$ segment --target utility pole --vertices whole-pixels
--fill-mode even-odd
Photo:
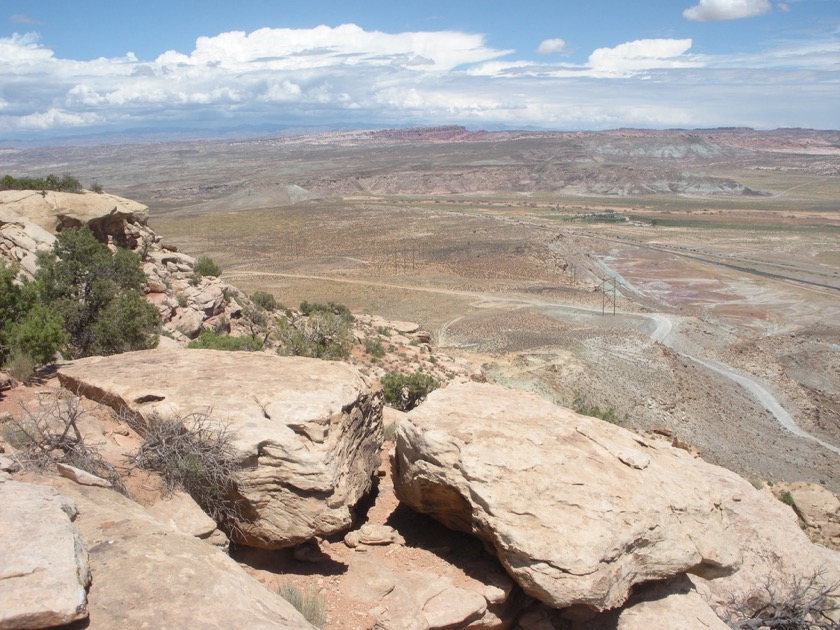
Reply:
[[[606,285],[609,281],[612,286],[612,313],[614,317],[616,314],[616,299],[617,293],[615,280],[607,278],[600,283],[599,287],[602,293],[602,315],[606,315],[606,307],[608,296],[608,290]]]

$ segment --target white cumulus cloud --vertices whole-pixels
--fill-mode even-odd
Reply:
[[[700,0],[699,4],[683,11],[683,16],[687,19],[695,21],[706,22],[740,19],[754,17],[769,13],[772,9],[770,0]]]
[[[692,39],[644,39],[623,43],[613,48],[600,48],[593,51],[588,60],[588,65],[594,72],[609,74],[623,74],[658,68],[680,68],[697,67],[703,64],[685,54],[689,51],[692,45]]]
[[[439,70],[447,70],[461,65],[484,61],[512,52],[487,48],[482,35],[448,31],[427,32],[385,33],[377,31],[366,31],[355,24],[344,24],[336,27],[320,26],[310,29],[264,28],[248,33],[238,31],[223,33],[216,36],[198,38],[195,49],[189,56],[171,50],[158,57],[157,62],[164,65],[191,64],[216,64],[229,67],[240,65],[260,65],[277,69],[319,68],[328,65],[389,65],[395,60],[403,61],[405,65],[430,65]]]
[[[536,51],[539,55],[550,55],[565,52],[566,48],[566,44],[565,40],[558,38],[548,39],[541,42]]]

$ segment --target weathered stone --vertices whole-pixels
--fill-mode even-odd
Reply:
[[[394,474],[396,496],[415,510],[430,514],[449,527],[478,535],[493,548],[507,570],[528,594],[559,609],[578,605],[601,611],[623,604],[635,584],[672,577],[690,570],[710,577],[730,573],[739,563],[738,544],[720,504],[719,492],[706,479],[706,469],[713,467],[663,443],[646,440],[619,427],[554,406],[536,395],[487,384],[463,383],[435,391],[398,426]]]
[[[429,598],[423,606],[422,611],[428,623],[430,628],[447,628],[462,627],[482,618],[487,610],[487,601],[478,593],[452,586],[447,586],[443,590]]]
[[[229,424],[241,469],[238,487],[246,519],[239,523],[239,541],[256,547],[275,548],[295,545],[318,535],[328,535],[350,527],[353,507],[371,486],[372,478],[380,464],[379,453],[382,445],[381,396],[359,372],[345,364],[298,357],[281,357],[259,353],[159,349],[104,357],[90,357],[65,365],[58,372],[63,386],[118,408],[129,408],[143,418],[183,416],[195,412],[210,412],[215,420]]]
[[[0,541],[0,629],[4,630],[52,627],[87,618],[87,588],[90,582],[90,572],[87,552],[73,522],[77,514],[75,503],[52,489],[32,484],[0,479],[0,525],[4,533]]]
[[[840,500],[833,494],[822,486],[801,482],[791,484],[789,491],[794,504],[794,509],[806,525],[813,526],[828,522],[840,516]]]
[[[110,630],[114,628],[200,628],[226,630],[230,628],[277,629],[313,629],[290,604],[255,581],[233,560],[220,550],[196,538],[173,530],[135,503],[111,490],[75,484],[57,477],[53,482],[60,491],[73,499],[79,510],[78,528],[83,541],[90,551],[91,568],[95,578],[88,596],[89,621],[88,630]]]
[[[218,284],[202,283],[202,285],[187,290],[187,294],[191,307],[204,313],[205,317],[212,317],[222,312],[225,304],[225,297],[223,292]]]
[[[353,548],[363,545],[371,545],[375,546],[395,544],[405,544],[404,538],[390,526],[384,525],[364,524],[357,530],[351,531],[344,537],[344,541],[347,546]]]
[[[678,628],[682,630],[727,630],[728,626],[720,619],[701,596],[691,587],[691,583],[685,579],[679,579],[646,590],[644,596],[620,613],[616,630],[649,630],[653,628]]]
[[[171,326],[176,330],[180,332],[189,338],[195,338],[203,328],[204,314],[201,312],[192,308],[179,308],[171,321]]]
[[[56,466],[57,471],[63,476],[77,483],[84,485],[104,487],[112,487],[110,482],[102,478],[88,472],[66,464],[58,463]]]
[[[0,470],[7,472],[16,472],[20,470],[21,466],[19,462],[13,458],[9,456],[5,455],[0,455]]]
[[[184,492],[174,492],[148,508],[149,512],[163,522],[168,524],[178,531],[200,538],[206,538],[212,535],[217,529],[215,521],[207,515],[193,499],[190,495]]]

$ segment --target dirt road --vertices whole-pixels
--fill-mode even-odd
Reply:
[[[652,323],[654,327],[640,325],[639,329],[645,330],[652,340],[669,348],[682,357],[717,373],[742,387],[763,407],[769,412],[784,429],[798,437],[813,441],[840,456],[840,448],[826,442],[802,429],[769,391],[754,379],[737,372],[730,366],[705,360],[678,350],[669,338],[673,330],[673,319],[668,314],[617,312],[624,317]],[[485,309],[508,309],[520,307],[551,308],[554,312],[559,310],[567,312],[572,316],[576,313],[598,314],[602,311],[597,308],[569,304],[553,300],[537,299],[516,295],[501,295],[462,290],[415,286],[355,279],[329,277],[312,275],[249,271],[238,271],[224,275],[227,280],[253,276],[279,277],[325,281],[458,296],[475,300],[473,306]],[[449,327],[465,316],[461,315],[441,326],[438,336],[438,343],[444,348],[449,342],[445,336]]]

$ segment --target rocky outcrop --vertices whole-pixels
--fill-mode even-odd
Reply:
[[[773,488],[774,495],[787,500],[800,519],[800,523],[809,538],[813,541],[835,550],[840,550],[840,499],[828,490],[820,485],[803,482],[797,482],[790,484],[775,484]]]
[[[129,248],[140,256],[147,279],[147,292],[150,300],[159,310],[164,329],[182,344],[195,337],[206,327],[213,327],[212,318],[237,319],[241,308],[235,299],[240,293],[215,277],[198,277],[194,272],[195,259],[168,246],[147,224],[149,208],[136,202],[109,194],[24,191],[0,191],[0,257],[17,266],[24,275],[31,278],[37,270],[37,253],[49,251],[55,241],[55,234],[66,228],[88,226],[99,241],[113,247],[117,246]]]
[[[361,374],[345,364],[295,357],[281,357],[258,353],[159,349],[112,356],[81,359],[60,368],[59,379],[66,388],[120,409],[128,409],[148,423],[156,417],[184,416],[194,412],[205,412],[230,427],[241,470],[238,483],[245,517],[237,525],[237,541],[266,549],[290,546],[314,537],[337,532],[350,527],[354,506],[368,490],[378,467],[382,441],[381,396]]]
[[[89,550],[91,570],[95,578],[88,596],[89,630],[110,630],[114,628],[212,628],[297,629],[313,629],[292,606],[254,581],[240,566],[223,552],[189,535],[176,532],[135,503],[111,490],[75,484],[67,479],[54,479],[49,482],[76,503],[79,512],[78,527],[82,541]]]
[[[2,215],[0,215],[0,257],[13,264],[17,264],[27,277],[32,277],[37,269],[37,253],[46,252],[51,248],[55,238],[52,234],[39,226],[22,220],[17,220],[13,222],[5,222]]]
[[[67,228],[87,225],[101,242],[111,241],[121,246],[133,248],[137,245],[136,234],[131,230],[126,230],[126,226],[134,224],[145,225],[148,219],[148,208],[140,203],[109,194],[84,191],[80,193],[22,191],[0,191],[0,226],[6,223],[19,224],[22,216],[29,223],[34,224],[52,234]]]
[[[720,493],[721,505],[731,524],[731,530],[740,543],[742,562],[739,570],[731,575],[712,580],[691,576],[698,590],[720,616],[725,616],[733,602],[749,602],[756,609],[763,603],[769,602],[771,595],[777,602],[784,601],[800,586],[816,579],[815,584],[840,584],[840,553],[812,543],[800,527],[794,510],[775,498],[768,490],[756,491],[748,482],[732,472],[719,467],[703,464],[703,469],[708,481]]]
[[[72,500],[50,488],[0,478],[0,525],[4,534],[0,540],[0,629],[18,630],[51,627],[70,623],[87,617],[87,589],[90,583],[90,571],[87,551],[73,522],[77,515],[77,508]]]
[[[622,605],[636,584],[674,577],[688,571],[711,577],[733,572],[740,563],[739,546],[726,513],[721,509],[721,495],[706,479],[706,469],[712,467],[665,443],[650,441],[620,428],[552,405],[537,396],[495,385],[465,383],[434,392],[398,426],[394,476],[396,495],[414,509],[431,515],[453,529],[471,532],[486,541],[512,576],[528,594],[556,608],[581,607],[602,611]]]

